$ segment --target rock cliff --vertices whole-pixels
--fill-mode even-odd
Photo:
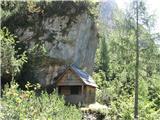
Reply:
[[[55,10],[51,4],[55,4],[55,2],[49,4],[50,10],[47,10],[47,4],[41,13],[34,13],[28,12],[24,15],[16,16],[9,18],[15,21],[11,23],[9,19],[5,21],[2,25],[8,27],[12,26],[13,33],[17,36],[20,43],[26,50],[31,49],[37,44],[42,43],[46,51],[46,52],[43,58],[41,57],[34,59],[30,59],[29,64],[25,65],[22,74],[22,78],[26,80],[32,80],[32,81],[36,80],[40,82],[42,86],[46,86],[54,84],[56,76],[61,73],[65,69],[68,64],[74,64],[85,70],[90,73],[92,73],[92,69],[94,61],[95,53],[97,46],[97,30],[95,25],[94,20],[91,16],[87,11],[83,9],[84,4],[77,4],[73,2],[58,3],[61,7],[66,6],[59,10],[63,10],[63,14],[55,14]],[[81,7],[82,11],[79,11]],[[22,23],[26,25],[22,26]],[[14,25],[14,30],[13,28]]]

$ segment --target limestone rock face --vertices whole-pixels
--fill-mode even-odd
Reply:
[[[72,64],[74,64],[85,70],[91,74],[94,61],[95,54],[98,41],[97,40],[97,32],[95,24],[93,20],[88,14],[84,12],[84,13],[78,15],[73,18],[69,16],[59,16],[55,15],[43,18],[41,21],[35,21],[34,25],[23,28],[19,27],[15,29],[15,33],[18,37],[20,41],[24,43],[27,49],[32,48],[39,42],[43,43],[45,50],[46,48],[46,53],[44,57],[44,59],[37,59],[33,61],[31,60],[29,71],[32,75],[28,73],[28,69],[24,73],[24,77],[27,79],[33,79],[28,77],[34,76],[34,78],[40,82],[42,86],[46,86],[49,85],[54,84],[56,76],[63,72],[67,65]],[[32,15],[31,17],[27,17],[29,18],[27,19],[32,18]]]

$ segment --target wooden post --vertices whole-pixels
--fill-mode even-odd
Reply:
[[[84,102],[84,85],[82,85],[81,90],[82,101],[82,105]]]
[[[84,89],[84,85],[82,85],[81,90],[81,95],[83,96]]]

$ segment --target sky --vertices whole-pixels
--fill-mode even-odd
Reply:
[[[149,14],[154,14],[156,17],[155,26],[152,32],[159,32],[160,34],[160,0],[144,0],[146,3]],[[130,1],[133,1],[131,0],[115,0],[119,8],[124,10],[127,6]]]

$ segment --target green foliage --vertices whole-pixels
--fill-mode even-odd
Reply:
[[[40,41],[30,47],[27,51],[27,55],[28,59],[26,64],[24,64],[24,66],[21,72],[21,76],[19,77],[18,82],[23,89],[24,87],[24,86],[27,82],[28,81],[33,84],[40,82],[37,80],[37,76],[35,74],[36,70],[46,62],[48,62],[47,58],[46,60],[47,54],[47,52],[45,48],[43,43]],[[23,78],[23,82],[22,80]]]
[[[117,79],[118,80],[123,84],[123,87],[127,93],[132,93],[133,85],[135,84],[133,84],[135,77],[135,52],[136,54],[135,47],[135,42],[136,38],[135,31],[135,26],[133,20],[131,23],[131,18],[127,18],[129,13],[126,14],[118,16],[117,13],[114,21],[115,23],[115,29],[110,30],[111,32],[109,33],[108,40],[108,44],[109,48],[108,52],[109,60],[109,76],[111,80]],[[149,80],[150,78],[154,79],[154,75],[158,74],[157,67],[158,67],[160,62],[159,51],[155,43],[152,34],[148,31],[149,30],[144,28],[143,23],[142,25],[141,23],[139,33],[140,31],[139,38],[140,53],[139,62],[139,72],[140,80],[150,81]]]
[[[105,72],[101,70],[99,72],[95,73],[93,73],[93,77],[96,82],[96,84],[98,85],[98,89],[99,88],[105,87],[106,83],[106,79]]]
[[[10,88],[6,87],[3,93],[3,97],[1,99],[1,108],[0,119],[3,120],[10,119],[15,120],[19,119],[22,120],[26,119],[30,120],[33,119],[46,120],[44,119],[53,120],[51,119],[58,120],[81,120],[82,116],[81,115],[80,109],[79,111],[75,106],[70,106],[72,105],[65,106],[65,102],[64,102],[63,98],[58,97],[58,96],[55,91],[53,93],[49,95],[45,92],[42,92],[38,97],[33,90],[29,91],[29,90],[24,91],[20,89],[18,89],[18,85],[14,82],[12,82],[12,84]],[[31,87],[32,87],[36,90],[37,89],[41,86],[37,85],[34,86],[28,83],[26,86],[27,90],[28,89]]]
[[[108,115],[110,119],[115,120],[119,119],[122,120],[133,120],[133,110],[134,102],[134,98],[133,96],[129,96],[125,95],[127,96],[119,96],[117,100],[115,101],[111,101],[111,105],[108,111]],[[160,114],[160,110],[154,110],[156,109],[152,107],[154,106],[153,102],[149,101],[145,99],[146,100],[141,100],[140,98],[139,103],[139,120],[156,120],[160,117],[159,112]]]
[[[4,28],[0,30],[0,34],[1,48],[1,57],[2,67],[1,65],[2,69],[2,76],[6,74],[9,74],[13,77],[11,78],[15,77],[18,72],[20,72],[20,70],[25,62],[27,61],[27,58],[25,52],[23,52],[23,53],[19,55],[17,54],[17,50],[15,50],[16,41],[15,39],[16,37],[14,35],[10,34],[10,33],[7,28]]]
[[[101,74],[96,74],[96,78],[99,78],[99,83],[101,80],[103,84],[104,83],[97,91],[96,96],[97,101],[108,106],[108,111],[106,111],[106,118],[109,119],[115,120],[119,119],[126,120],[132,120],[133,118],[133,109],[134,103],[133,90],[131,95],[128,94],[122,84],[121,81],[116,80],[110,81],[104,81],[104,80],[101,76]],[[151,84],[144,80],[140,80],[139,85],[139,119],[142,120],[155,120],[159,118],[160,111],[159,108],[159,95],[160,97],[159,91],[160,93],[159,86],[159,80],[154,78]],[[105,87],[104,85],[105,83]]]
[[[14,15],[18,12],[22,12],[20,11],[19,11],[22,5],[18,3],[21,3],[17,1],[11,1],[13,2],[9,1],[1,1],[1,5],[0,9],[1,13],[1,17],[0,15],[2,21],[4,21],[10,17]]]
[[[154,102],[154,107],[158,110],[160,107],[160,78],[159,80],[160,76],[160,75],[156,75],[156,77],[155,78],[151,78],[150,81],[151,81],[149,85],[148,86],[149,100]]]
[[[99,37],[99,46],[97,50],[96,51],[95,66],[95,71],[98,73],[94,74],[94,76],[96,81],[99,87],[102,86],[106,85],[104,84],[106,83],[102,83],[104,82],[100,80],[103,79],[105,82],[105,80],[109,80],[108,76],[109,70],[109,64],[108,66],[109,60],[108,51],[108,47],[105,36],[103,35]],[[97,78],[100,77],[102,78]]]
[[[128,120],[132,120],[134,111],[134,91],[135,69],[135,61],[136,51],[135,47],[136,39],[135,30],[136,26],[135,25],[134,12],[132,7],[131,11],[127,11],[125,14],[120,11],[115,11],[113,19],[114,27],[111,29],[109,26],[107,30],[107,37],[104,38],[107,39],[107,51],[102,55],[100,51],[101,41],[97,51],[96,56],[96,68],[95,72],[93,76],[99,88],[97,91],[97,101],[104,104],[108,105],[109,108],[107,114],[107,119],[118,120],[116,119]],[[151,16],[149,17],[145,11],[145,7],[143,3],[141,3],[140,15],[139,36],[140,57],[139,60],[139,102],[139,120],[156,120],[160,118],[159,113],[160,115],[160,109],[159,111],[160,105],[160,88],[160,79],[159,70],[160,58],[160,52],[155,43],[154,35],[150,33],[151,25],[150,21]],[[108,73],[106,74],[103,68],[99,66],[101,62],[102,57],[107,54],[108,58],[106,60],[108,60]]]
[[[99,68],[102,69],[104,71],[106,72],[104,73],[107,73],[109,68],[108,67],[109,58],[108,54],[108,50],[106,40],[104,36],[102,36],[100,42],[100,58],[99,65],[100,63]]]
[[[40,58],[45,56],[47,52],[44,46],[44,44],[40,43],[39,43],[35,45],[31,48],[27,50],[29,51],[27,51],[30,56],[31,59],[34,59],[31,57],[36,57]]]

